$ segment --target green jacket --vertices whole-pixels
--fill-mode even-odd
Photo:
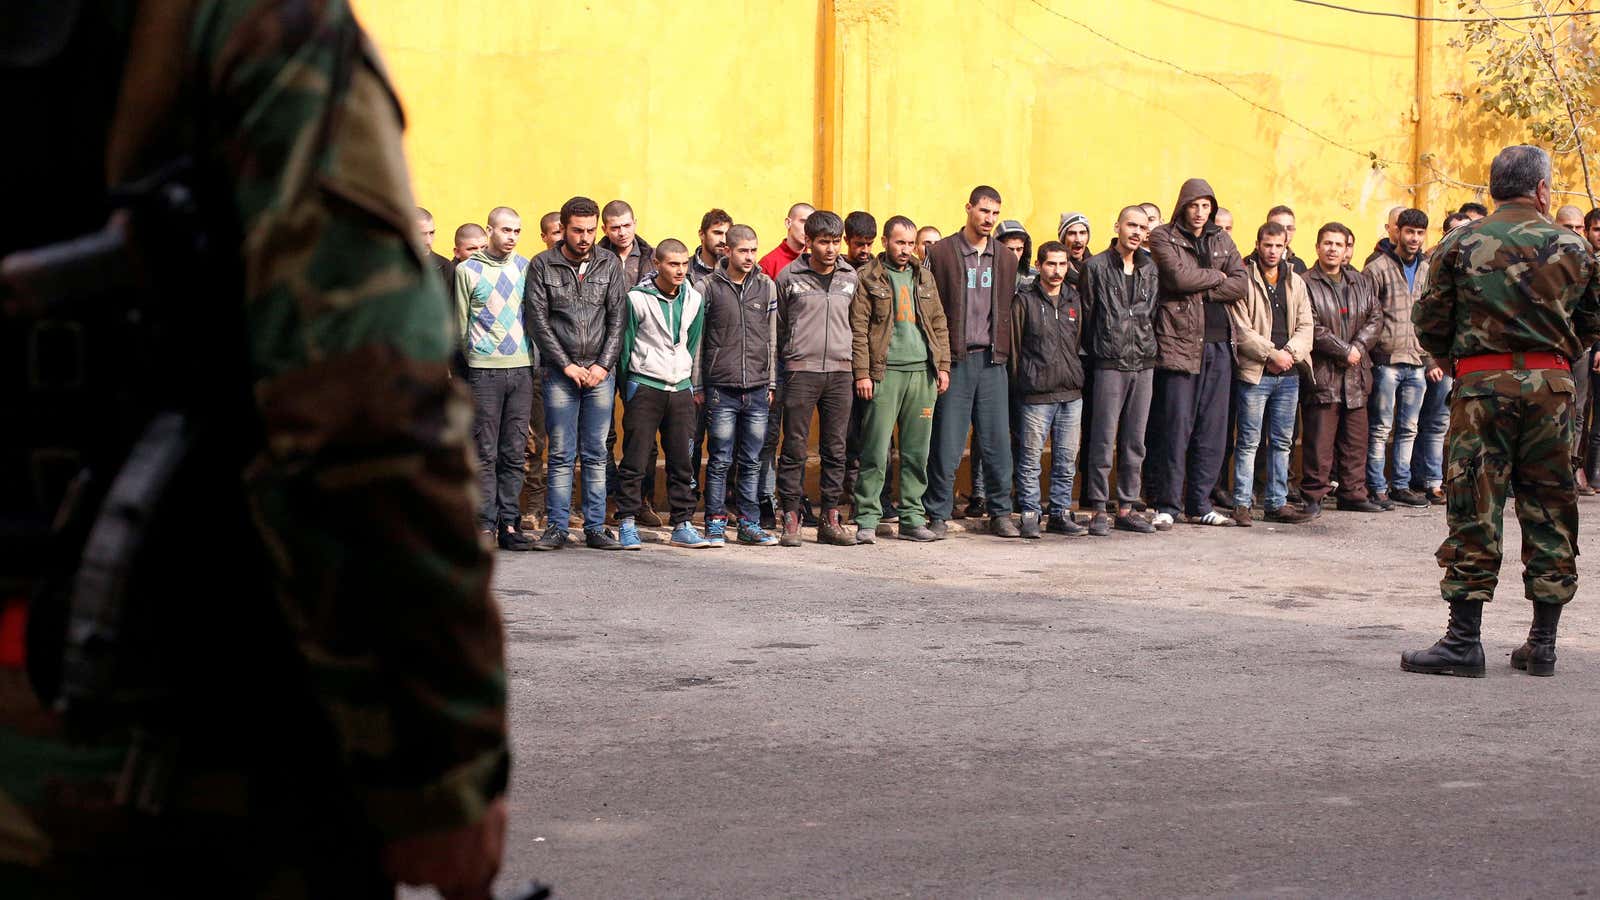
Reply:
[[[885,377],[888,351],[895,321],[894,295],[882,254],[878,254],[858,271],[859,286],[852,300],[850,311],[852,334],[852,368],[856,379],[869,378],[879,382]],[[910,265],[916,283],[915,311],[917,323],[929,350],[929,363],[935,370],[948,372],[950,368],[950,348],[946,314],[931,270],[912,261]]]

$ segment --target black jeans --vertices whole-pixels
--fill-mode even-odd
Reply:
[[[672,526],[691,521],[697,502],[691,454],[696,418],[696,408],[691,390],[667,391],[630,383],[624,386],[623,445],[617,512],[618,520],[635,516],[641,506],[646,467],[652,466],[658,432],[666,460]]]
[[[1147,483],[1157,510],[1177,517],[1183,514],[1199,517],[1212,511],[1210,494],[1220,475],[1227,444],[1228,417],[1233,377],[1233,351],[1229,341],[1217,341],[1204,344],[1201,370],[1197,375],[1165,370],[1156,371],[1154,397],[1150,415],[1151,455],[1147,461]]]
[[[482,498],[479,519],[480,529],[493,530],[498,522],[520,523],[519,492],[523,482],[528,440],[528,426],[533,396],[531,367],[501,368],[467,368],[466,378],[474,403],[473,436],[478,458],[480,491]]]
[[[785,510],[799,512],[804,495],[804,478],[812,413],[816,411],[819,417],[818,449],[821,460],[820,483],[821,507],[824,511],[838,508],[843,501],[846,460],[846,442],[853,397],[853,375],[849,372],[825,373],[793,372],[787,374],[783,394],[783,440],[778,476],[780,493]]]

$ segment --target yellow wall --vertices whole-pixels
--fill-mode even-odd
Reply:
[[[1091,217],[1098,249],[1121,205],[1153,199],[1167,216],[1183,178],[1203,175],[1236,214],[1243,243],[1275,202],[1295,206],[1303,229],[1296,243],[1307,256],[1316,224],[1340,219],[1369,244],[1389,206],[1421,201],[1433,217],[1473,192],[1439,185],[1410,189],[1430,175],[1416,166],[1417,155],[1432,150],[1452,177],[1480,183],[1496,147],[1522,138],[1512,129],[1478,123],[1468,106],[1445,95],[1465,90],[1470,71],[1445,44],[1453,27],[1365,17],[1278,0],[1218,4],[1199,0],[787,0],[708,0],[690,5],[638,0],[485,3],[450,0],[357,0],[356,5],[391,68],[409,115],[408,144],[418,199],[436,213],[442,252],[454,227],[502,203],[520,209],[527,228],[526,249],[538,249],[534,219],[574,193],[632,202],[645,237],[693,239],[701,212],[720,205],[775,244],[787,205],[802,198],[842,212],[857,208],[954,229],[970,186],[991,183],[1005,196],[1004,217],[1021,217],[1037,240],[1052,234],[1061,211],[1082,210]],[[1454,5],[1412,0],[1363,0],[1367,9],[1451,14]],[[1062,16],[1077,19],[1125,47],[1115,46]],[[1375,172],[1366,152],[1393,163]],[[1189,75],[1137,54],[1179,63]]]

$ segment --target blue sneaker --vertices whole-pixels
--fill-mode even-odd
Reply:
[[[754,546],[769,546],[777,544],[780,540],[777,536],[766,532],[757,522],[741,522],[738,527],[737,537],[738,543]]]
[[[709,548],[713,545],[703,537],[691,522],[684,522],[675,526],[671,534],[670,542],[672,546],[685,548],[700,549]]]
[[[642,550],[642,543],[634,517],[628,517],[621,520],[619,524],[618,539],[622,550]]]
[[[723,547],[726,543],[726,529],[728,522],[726,516],[718,516],[707,519],[706,532],[706,541],[714,547]]]

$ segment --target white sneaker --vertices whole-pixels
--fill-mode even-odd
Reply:
[[[1160,531],[1166,531],[1171,529],[1174,523],[1174,519],[1169,513],[1163,512],[1157,512],[1151,520],[1151,525]]]
[[[1230,517],[1223,514],[1214,509],[1203,516],[1190,519],[1191,523],[1210,526],[1227,527],[1235,525],[1234,520]]]

